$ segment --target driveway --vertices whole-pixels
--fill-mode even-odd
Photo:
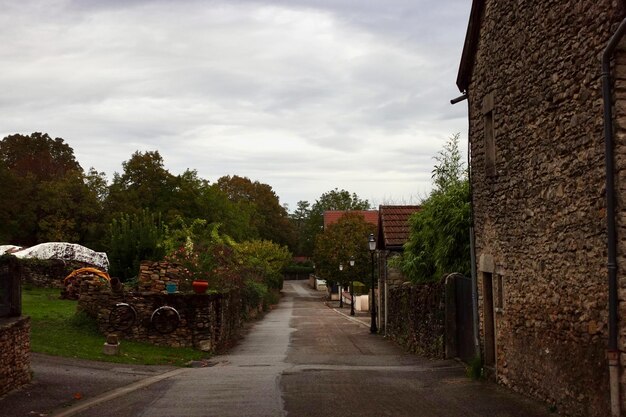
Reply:
[[[77,387],[69,383],[63,390],[72,406],[57,411],[57,416],[144,416],[148,417],[173,416],[259,417],[270,416],[318,417],[342,416],[376,417],[455,416],[542,417],[552,416],[544,406],[490,383],[471,381],[464,374],[464,368],[455,361],[429,360],[405,353],[392,342],[379,335],[370,335],[368,325],[352,319],[323,303],[320,294],[309,289],[303,281],[285,282],[284,295],[280,304],[262,320],[254,324],[242,343],[228,354],[214,358],[210,367],[181,369],[168,373],[169,369],[156,369],[150,374],[152,367],[122,370],[123,366],[109,367],[104,371],[97,368],[67,369],[67,379],[73,379],[75,373],[86,381],[93,377],[95,390],[103,392],[124,382],[120,378],[128,378],[126,388],[92,397],[91,390],[82,389],[89,398],[77,401],[71,399]],[[4,401],[0,401],[0,410],[4,410]],[[103,378],[110,382],[101,384]]]

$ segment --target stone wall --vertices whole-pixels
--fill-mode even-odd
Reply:
[[[623,38],[615,55],[615,65],[613,69],[615,104],[613,112],[615,131],[615,165],[616,169],[615,182],[615,187],[617,207],[616,212],[618,213],[616,221],[617,241],[617,255],[618,277],[622,277],[619,282],[618,293],[619,304],[618,319],[621,323],[626,322],[626,282],[623,271],[626,266],[626,240],[622,237],[626,236],[626,143],[626,40]],[[620,353],[620,361],[622,369],[621,379],[622,413],[626,412],[626,367],[626,326],[622,325],[619,334],[618,346]]]
[[[478,273],[481,339],[486,361],[498,382],[553,405],[566,416],[609,416],[608,364],[606,360],[608,300],[606,257],[606,224],[603,127],[599,56],[624,13],[619,2],[606,0],[587,2],[559,0],[551,1],[511,2],[490,0],[485,2],[472,77],[468,91],[469,101],[471,160],[477,255],[481,260]],[[618,170],[624,173],[624,133],[618,139]],[[619,222],[620,232],[626,231],[626,219],[620,207]],[[623,240],[619,249],[624,263],[626,244]],[[623,208],[625,186],[618,198]],[[488,351],[496,351],[491,364]]]
[[[183,269],[174,263],[145,261],[141,263],[138,287],[135,291],[122,287],[112,289],[110,285],[100,285],[87,281],[81,283],[80,298],[77,308],[97,319],[99,330],[106,335],[114,334],[123,339],[147,342],[157,345],[177,347],[192,347],[213,352],[225,349],[233,343],[245,319],[256,316],[262,309],[262,305],[247,305],[245,299],[240,292],[235,290],[217,294],[195,294],[185,289],[187,285],[181,274]],[[151,319],[155,310],[163,306],[169,306],[174,308],[180,316],[180,321],[176,329],[169,333],[163,333],[158,330]],[[122,329],[113,325],[111,321],[111,312],[119,302],[131,305],[136,312],[136,319],[130,327]],[[165,288],[166,282],[174,282],[185,291],[167,295]]]
[[[443,358],[445,353],[444,344],[445,322],[445,288],[443,282],[416,285],[407,283],[388,289],[388,307],[387,336],[411,352],[434,358]]]
[[[147,291],[160,292],[165,291],[165,284],[169,282],[175,283],[181,290],[190,290],[189,285],[183,278],[184,269],[178,265],[164,261],[158,262],[146,261],[142,261],[140,265],[140,272],[138,278],[139,291]]]
[[[121,339],[149,342],[156,345],[178,347],[192,347],[211,352],[218,351],[226,348],[233,342],[238,330],[242,325],[244,316],[242,312],[244,307],[239,293],[233,292],[222,294],[196,294],[190,293],[168,294],[159,292],[113,291],[109,286],[96,286],[86,282],[81,287],[79,308],[97,319],[99,330],[105,335],[115,334]],[[153,312],[161,306],[171,306],[180,314],[180,321],[176,329],[170,333],[160,333],[151,320]],[[126,303],[132,306],[138,315],[132,326],[126,329],[115,328],[110,321],[111,311],[119,303]]]
[[[31,378],[30,359],[30,318],[26,317],[18,317],[16,318],[0,318],[0,396],[10,391],[30,382]]]

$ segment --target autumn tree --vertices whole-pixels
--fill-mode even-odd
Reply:
[[[316,238],[314,253],[314,260],[317,273],[323,278],[336,282],[346,282],[352,280],[363,281],[368,275],[370,260],[368,244],[369,233],[375,233],[375,226],[365,221],[364,216],[358,213],[347,212],[335,223],[330,225],[321,233]],[[355,267],[349,267],[349,261],[352,256],[355,261]],[[343,264],[344,272],[339,272],[339,264]]]
[[[303,249],[303,254],[311,255],[315,244],[316,238],[322,230],[323,224],[323,215],[324,211],[333,210],[368,210],[370,207],[368,200],[362,200],[355,193],[351,193],[345,190],[339,190],[336,188],[321,195],[311,207],[308,216],[301,239],[301,246]]]

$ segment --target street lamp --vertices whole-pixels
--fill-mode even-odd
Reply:
[[[371,321],[370,332],[373,334],[377,333],[376,315],[375,292],[375,287],[374,264],[374,255],[376,248],[376,241],[373,234],[370,234],[368,240],[369,248],[371,256],[371,288],[372,292],[371,309]]]
[[[339,277],[340,279],[338,285],[338,291],[340,303],[339,307],[342,308],[343,308],[343,298],[342,294],[343,290],[343,285],[341,279],[341,271],[343,271],[343,264],[341,263],[340,262],[339,267],[340,274]]]
[[[350,315],[353,316],[355,315],[354,305],[355,303],[353,287],[354,283],[354,275],[355,274],[351,273],[351,283],[350,287],[351,305]],[[351,269],[355,264],[355,260],[353,256],[351,256],[349,262]]]

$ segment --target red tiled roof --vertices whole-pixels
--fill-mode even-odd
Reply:
[[[420,210],[420,206],[410,205],[412,206],[380,206],[379,211],[380,225],[378,241],[379,241],[378,247],[381,249],[394,250],[402,250],[402,247],[409,237],[410,228],[408,220],[411,215]]]
[[[349,213],[354,213],[362,215],[367,223],[373,224],[374,226],[378,227],[378,218],[379,220],[378,210],[332,210],[328,211],[324,211],[324,229],[328,226],[337,222],[344,214]]]

